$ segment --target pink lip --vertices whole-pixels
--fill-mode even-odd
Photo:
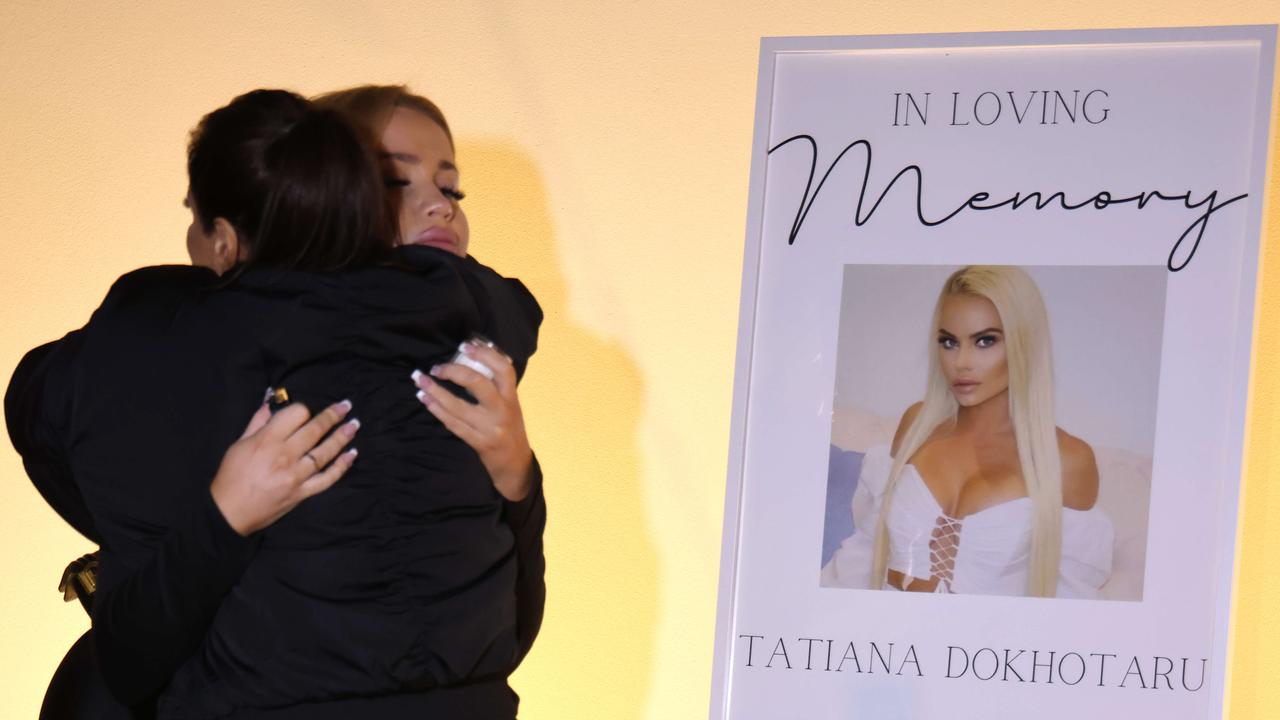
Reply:
[[[436,247],[457,254],[458,240],[457,234],[451,229],[443,226],[435,226],[422,231],[406,244]]]
[[[970,392],[980,384],[978,381],[966,380],[953,382],[952,386],[955,391],[961,393]]]

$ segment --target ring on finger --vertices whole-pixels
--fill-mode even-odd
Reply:
[[[311,452],[306,452],[303,457],[306,459],[310,460],[316,472],[319,472],[321,468],[319,463],[317,459],[313,456]]]

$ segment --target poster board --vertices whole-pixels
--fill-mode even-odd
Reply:
[[[1114,717],[1212,718],[1221,716],[1275,45],[1274,26],[1148,30],[766,39],[762,42],[723,545],[711,718]],[[1060,440],[1063,486],[1060,532],[1036,533],[1045,500],[988,493],[969,504],[948,478],[948,455],[893,465],[894,452],[934,372],[963,404],[969,379],[958,385],[934,313],[949,275],[970,265],[1016,267],[1044,301],[1051,371],[1006,381],[1025,418],[1032,384],[1051,387],[1050,421],[1071,439]],[[1031,546],[1058,537],[1051,597],[1032,597]],[[873,574],[878,545],[884,546],[885,575]],[[1026,292],[1018,291],[1004,307],[1027,307]],[[913,523],[911,507],[938,525]],[[890,486],[893,512],[879,512]]]

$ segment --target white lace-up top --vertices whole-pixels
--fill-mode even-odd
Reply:
[[[899,480],[887,520],[890,541],[888,567],[912,578],[938,578],[937,591],[976,594],[1021,595],[1026,593],[1031,537],[1031,499],[1026,497],[998,504],[959,519],[945,514],[914,467],[906,465]],[[887,445],[867,451],[853,499],[854,534],[845,540],[823,571],[823,585],[869,588],[876,522],[892,463]],[[1093,598],[1110,575],[1114,533],[1109,518],[1097,509],[1082,511],[1063,508],[1062,557],[1056,596]]]

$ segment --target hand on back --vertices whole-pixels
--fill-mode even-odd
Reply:
[[[304,500],[329,488],[351,467],[357,457],[355,448],[342,452],[359,429],[359,421],[354,419],[333,430],[351,410],[350,402],[344,401],[330,406],[313,418],[306,407],[298,403],[288,405],[273,415],[265,404],[255,413],[241,438],[228,449],[210,488],[215,502],[230,526],[240,535],[245,536],[269,526]]]
[[[418,388],[419,401],[451,431],[476,451],[500,494],[509,501],[518,502],[526,497],[532,485],[532,451],[527,437],[516,387],[516,374],[511,359],[499,351],[482,343],[466,342],[461,349],[468,358],[493,371],[492,379],[463,364],[449,363],[436,366],[427,373],[415,371],[413,378]],[[468,390],[476,400],[474,404],[458,397],[434,381],[432,377],[450,381]]]

